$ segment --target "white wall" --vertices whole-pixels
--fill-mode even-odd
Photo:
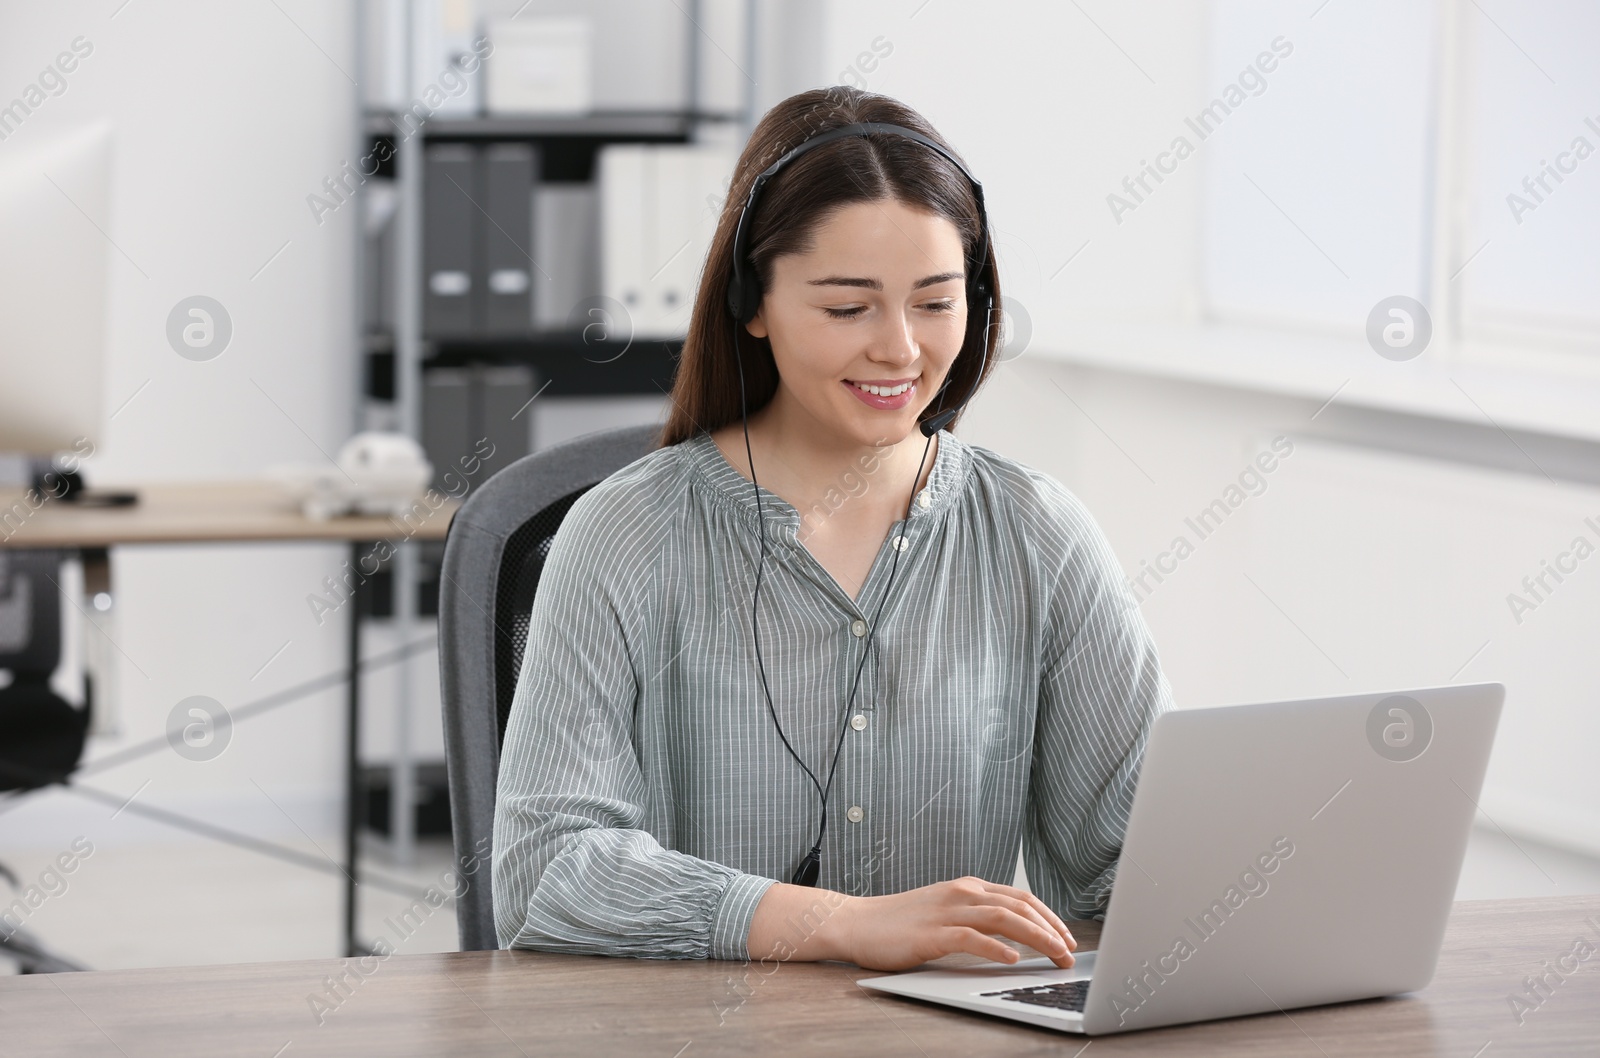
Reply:
[[[1052,473],[1082,497],[1110,537],[1125,571],[1134,576],[1182,534],[1197,544],[1175,571],[1139,593],[1180,708],[1494,679],[1506,683],[1508,695],[1481,803],[1493,826],[1593,854],[1600,850],[1600,813],[1590,760],[1600,727],[1593,705],[1600,685],[1592,659],[1600,592],[1600,558],[1584,559],[1533,611],[1513,612],[1506,598],[1581,535],[1599,544],[1600,489],[1352,445],[1328,438],[1312,419],[1317,402],[1073,366],[1034,351],[1002,367],[961,426],[963,436]],[[1281,435],[1295,446],[1234,515],[1203,541],[1184,522],[1238,480],[1259,445]]]
[[[110,216],[93,218],[113,242],[106,406],[116,413],[87,472],[93,484],[242,478],[280,461],[319,462],[350,434],[357,381],[352,292],[353,208],[316,223],[304,200],[355,153],[351,4],[284,0],[276,4],[221,4],[190,0],[42,4],[5,0],[0,5],[0,96],[8,99],[79,35],[94,46],[58,96],[49,98],[0,148],[17,154],[80,122],[107,117],[115,129]],[[342,625],[316,626],[304,599],[344,557],[338,546],[117,548],[113,556],[116,596],[114,639],[122,734],[92,743],[90,759],[163,734],[169,710],[187,695],[208,695],[230,708],[343,665]],[[196,764],[167,751],[93,778],[92,784],[153,804],[164,804],[271,837],[329,830],[339,798],[343,697],[337,688],[239,726],[222,757]],[[0,846],[45,844],[89,830],[96,841],[164,831],[54,791],[0,815]],[[179,357],[165,340],[166,317],[176,301],[196,293],[220,300],[233,321],[232,342],[217,359],[198,363]]]
[[[1176,0],[1134,5],[1096,5],[1092,17],[1130,55],[1125,56],[1072,4],[1010,3],[960,15],[940,0],[927,3],[880,0],[828,4],[819,77],[832,84],[853,69],[852,83],[902,99],[922,112],[959,151],[984,185],[1007,298],[1031,307],[1037,343],[1063,345],[1073,319],[1119,317],[1178,319],[1195,312],[1196,259],[1171,249],[1192,242],[1198,225],[1199,165],[1183,170],[1122,225],[1113,224],[1104,197],[1154,149],[1166,146],[1175,116],[1187,112],[1202,74],[1205,6]],[[870,71],[859,58],[880,36],[893,50]]]
[[[1222,85],[1206,56],[1211,5],[1174,2],[995,5],[964,19],[940,3],[858,0],[828,5],[818,83],[834,83],[879,36],[894,50],[859,79],[920,109],[956,147],[983,181],[999,246],[1003,290],[1031,316],[1032,339],[1023,355],[1001,367],[960,428],[964,436],[1054,474],[1088,502],[1130,575],[1171,545],[1189,517],[1233,483],[1261,445],[1282,434],[1298,446],[1251,499],[1143,602],[1181,706],[1497,679],[1508,684],[1508,699],[1482,804],[1491,819],[1512,832],[1600,852],[1600,800],[1589,756],[1600,735],[1592,704],[1600,687],[1591,652],[1600,606],[1600,558],[1580,566],[1538,610],[1516,623],[1506,599],[1600,515],[1600,489],[1557,475],[1549,481],[1450,384],[1451,377],[1497,410],[1502,396],[1454,368],[1390,364],[1367,351],[1353,322],[1352,367],[1291,395],[1242,370],[1235,386],[1201,384],[1127,365],[1096,343],[1162,326],[1175,335],[1204,323],[1206,162],[1192,158],[1117,224],[1105,198]],[[1432,388],[1451,417],[1476,422],[1479,433],[1439,460],[1378,449],[1342,405],[1406,386]],[[1316,66],[1318,41],[1351,36],[1339,4],[1311,22],[1312,6],[1262,8],[1285,25],[1307,70]],[[1252,100],[1202,149],[1236,167],[1247,156],[1227,139],[1270,110],[1271,99]],[[1519,378],[1527,422],[1579,392],[1552,381]],[[1264,374],[1307,351],[1257,336]],[[1563,206],[1592,219],[1597,197],[1569,180]],[[1315,161],[1285,154],[1281,173],[1292,194],[1313,191],[1296,177]],[[1272,252],[1302,254],[1305,277],[1326,264],[1309,245],[1282,242]],[[1332,149],[1349,130],[1330,127],[1295,150]],[[1338,86],[1325,70],[1318,84],[1296,87],[1328,104]],[[1368,368],[1333,410],[1320,414],[1325,396]],[[1332,202],[1318,218],[1331,224],[1360,204]],[[1183,345],[1166,348],[1162,360],[1182,374]],[[1333,271],[1325,300],[1347,299]],[[1443,424],[1414,419],[1411,431],[1425,435]],[[1288,88],[1292,59],[1274,88]],[[1266,224],[1283,221],[1262,202]],[[1326,342],[1345,341],[1338,324]]]

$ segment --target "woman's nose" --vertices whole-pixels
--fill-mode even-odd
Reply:
[[[876,358],[897,364],[907,364],[918,358],[919,352],[910,321],[902,314],[886,313],[884,326],[877,342]]]

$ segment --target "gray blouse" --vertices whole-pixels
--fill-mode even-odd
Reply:
[[[895,893],[968,874],[1010,884],[1020,845],[1031,889],[1065,919],[1104,915],[1150,724],[1172,701],[1151,637],[1104,536],[1083,505],[1054,478],[946,432],[900,539],[886,538],[855,601],[804,548],[804,534],[853,495],[872,489],[909,490],[872,459],[846,472],[826,501],[805,514],[762,488],[768,543],[760,597],[760,650],[774,707],[789,743],[824,784],[841,732],[845,736],[829,796],[819,886],[857,896]],[[753,488],[705,434],[652,452],[606,478],[574,503],[553,540],[538,588],[500,764],[494,832],[493,905],[501,946],[625,956],[748,960],[748,932],[757,903],[775,880],[787,881],[815,841],[821,809],[816,789],[784,747],[762,692],[750,620],[759,548]],[[867,657],[851,710],[844,706],[864,651]],[[896,557],[891,593],[879,606]]]

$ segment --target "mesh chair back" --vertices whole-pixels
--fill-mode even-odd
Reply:
[[[531,607],[550,544],[564,516],[579,496],[604,478],[655,449],[659,435],[658,426],[639,426],[593,433],[528,455],[493,475],[462,503],[449,528],[441,573],[439,615],[441,689],[450,804],[457,871],[466,887],[457,900],[458,929],[462,951],[498,948],[493,919],[490,854],[500,749],[526,644]]]
[[[60,662],[61,615],[59,583],[62,554],[54,550],[0,550],[0,669],[10,670],[17,679],[48,679]]]
[[[61,552],[54,549],[0,550],[0,669],[10,673],[10,683],[0,687],[0,791],[37,788],[66,781],[79,762],[87,736],[90,706],[77,707],[56,693],[48,683],[61,660]]]

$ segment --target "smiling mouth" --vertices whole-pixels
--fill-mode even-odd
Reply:
[[[850,380],[844,380],[849,384],[866,393],[881,397],[890,397],[897,396],[905,392],[915,384],[916,380],[912,379],[892,385],[877,385],[860,383]]]

